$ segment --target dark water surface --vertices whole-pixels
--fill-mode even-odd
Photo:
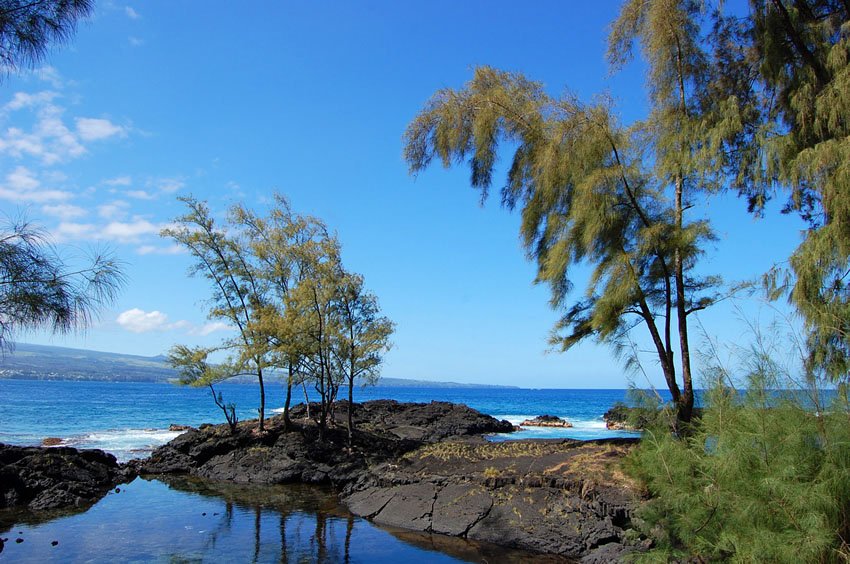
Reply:
[[[25,513],[0,511],[0,538],[6,539],[0,562],[148,562],[181,563],[195,562],[400,563],[428,562],[441,563],[472,562],[569,562],[563,559],[536,555],[456,538],[380,528],[363,519],[354,517],[338,504],[334,491],[329,488],[301,485],[271,486],[250,486],[214,483],[187,477],[174,477],[165,479],[137,479],[106,496],[87,511],[75,514],[54,513],[50,520],[38,522]]]

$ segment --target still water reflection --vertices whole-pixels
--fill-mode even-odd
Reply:
[[[55,514],[45,521],[23,513],[0,513],[0,538],[6,539],[0,560],[30,562],[274,562],[291,563],[506,562],[566,562],[459,539],[379,528],[364,520],[353,516],[340,506],[333,491],[313,486],[246,486],[212,483],[190,478],[180,477],[154,480],[138,479],[107,496],[87,511],[75,514]]]

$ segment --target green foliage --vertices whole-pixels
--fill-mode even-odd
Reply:
[[[108,255],[98,254],[83,262],[78,261],[68,264],[49,243],[44,233],[30,224],[23,222],[10,224],[0,228],[0,350],[9,350],[10,341],[16,332],[23,329],[46,328],[60,334],[87,328],[96,309],[113,301],[124,280],[119,263]]]
[[[645,561],[665,560],[671,556],[697,556],[709,561],[726,559],[736,562],[833,562],[850,560],[850,431],[850,405],[845,388],[825,392],[814,379],[801,388],[765,347],[757,346],[745,355],[745,393],[730,386],[729,372],[716,367],[714,383],[706,395],[707,406],[693,433],[685,439],[675,438],[663,426],[648,431],[629,462],[629,471],[645,484],[653,498],[639,511],[636,521],[657,544]]]
[[[267,305],[268,288],[260,276],[257,265],[251,260],[250,249],[244,234],[218,226],[206,203],[187,196],[179,199],[188,207],[188,213],[175,219],[172,227],[162,230],[161,235],[173,239],[188,250],[195,261],[189,274],[202,276],[211,282],[212,290],[209,318],[225,321],[235,329],[236,337],[227,339],[218,346],[210,349],[189,351],[195,354],[188,360],[180,346],[174,348],[171,357],[176,362],[175,367],[190,371],[209,370],[205,363],[206,355],[215,350],[227,351],[230,357],[222,369],[228,370],[226,377],[252,373],[258,379],[260,396],[258,430],[263,432],[265,405],[264,371],[270,366],[270,344],[266,335],[255,326],[255,320],[259,311]],[[180,362],[202,358],[204,362],[194,368]]]
[[[714,67],[716,91],[739,101],[741,133],[728,139],[728,169],[738,190],[749,198],[750,208],[760,213],[778,186],[787,188],[790,195],[784,210],[797,212],[811,225],[789,262],[789,268],[779,267],[767,278],[767,285],[777,296],[786,293],[805,318],[809,332],[810,366],[828,371],[834,378],[844,378],[850,366],[850,289],[846,280],[850,262],[850,238],[847,227],[850,221],[850,167],[850,121],[850,6],[845,0],[750,0],[751,12],[747,18],[722,18],[717,25],[726,31],[716,36],[713,50],[728,63]]]
[[[67,41],[74,33],[77,21],[91,15],[94,5],[93,0],[1,0],[0,5],[0,63],[7,71],[25,66],[34,66],[43,59],[51,43],[61,43]]]
[[[168,353],[168,363],[179,371],[181,384],[196,387],[208,386],[210,390],[215,404],[221,409],[230,428],[231,433],[235,433],[238,420],[235,403],[225,403],[221,392],[215,390],[215,384],[231,377],[234,373],[234,369],[226,364],[209,364],[208,359],[211,350],[198,347],[193,348],[182,345],[175,345]]]
[[[676,0],[628,0],[613,25],[609,38],[610,61],[616,69],[630,58],[633,45],[639,44],[649,68],[647,83],[651,104],[646,118],[626,128],[617,121],[611,101],[603,97],[587,105],[569,94],[557,99],[547,95],[541,85],[517,74],[480,66],[463,90],[440,89],[405,131],[405,155],[413,174],[439,159],[445,167],[468,162],[472,185],[487,198],[501,144],[514,149],[501,200],[506,207],[522,209],[521,235],[528,253],[538,264],[536,281],[550,285],[553,306],[564,312],[553,332],[552,343],[564,350],[591,336],[627,352],[628,331],[641,324],[649,331],[659,363],[682,419],[689,420],[693,402],[687,316],[714,303],[719,278],[697,276],[694,268],[706,244],[715,238],[707,219],[685,216],[700,198],[722,189],[729,164],[726,148],[741,133],[741,106],[732,94],[723,95],[713,83],[710,70],[716,62],[707,50],[707,15],[700,2]],[[573,268],[584,263],[594,268],[583,296],[572,298]],[[678,350],[681,387],[677,379],[674,349]]]
[[[288,423],[288,412],[293,385],[311,382],[321,397],[320,426],[324,429],[341,385],[348,382],[350,400],[355,379],[360,378],[372,383],[377,379],[384,352],[388,351],[393,324],[379,313],[377,298],[364,289],[362,276],[347,272],[342,265],[340,245],[321,220],[295,213],[284,196],[275,195],[274,205],[264,217],[238,204],[232,207],[223,225],[216,224],[207,205],[192,198],[181,199],[189,206],[189,213],[177,219],[174,226],[161,233],[187,247],[196,261],[191,273],[204,275],[211,283],[210,317],[226,321],[235,331],[237,337],[226,339],[217,347],[194,349],[178,345],[171,350],[170,363],[182,371],[183,382],[192,385],[208,385],[239,374],[256,374],[260,385],[260,430],[262,426],[265,399],[262,375],[270,369],[288,373],[284,418]],[[208,355],[217,351],[224,352],[228,359],[214,367],[207,362]]]

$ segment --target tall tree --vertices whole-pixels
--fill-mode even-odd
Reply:
[[[263,279],[269,290],[265,306],[257,311],[251,326],[258,332],[266,335],[271,349],[271,364],[278,369],[285,370],[287,374],[284,408],[284,424],[288,429],[291,425],[289,413],[293,386],[303,381],[307,346],[299,329],[299,323],[288,310],[292,290],[313,272],[313,264],[317,259],[316,249],[321,246],[321,241],[329,237],[327,226],[316,218],[295,213],[287,199],[279,194],[274,195],[275,204],[266,216],[261,216],[243,206],[235,205],[232,215],[235,224],[245,231],[251,252],[257,264],[257,275]]]
[[[333,407],[341,381],[341,375],[336,369],[334,352],[339,345],[340,325],[336,306],[344,273],[341,262],[339,244],[336,238],[328,236],[320,239],[306,249],[308,273],[292,291],[286,306],[286,313],[290,334],[302,352],[305,370],[320,398],[319,427],[322,437],[332,417]]]
[[[748,16],[722,18],[722,25],[741,47],[731,50],[728,41],[715,42],[716,53],[739,52],[736,57],[727,57],[733,64],[714,67],[713,82],[726,87],[726,92],[748,102],[750,110],[742,115],[742,132],[730,146],[732,170],[739,190],[749,198],[750,209],[760,213],[779,185],[788,188],[790,195],[784,211],[798,212],[810,224],[802,242],[790,259],[790,276],[774,276],[775,289],[788,290],[791,301],[803,315],[809,330],[810,369],[823,370],[839,379],[850,372],[850,234],[850,167],[850,119],[850,4],[845,0],[751,0]]]
[[[90,15],[94,6],[93,0],[0,0],[0,63],[7,72],[23,67],[33,67],[44,58],[51,44],[65,42],[73,36],[78,21]],[[0,74],[1,81],[4,74]]]
[[[44,328],[60,333],[86,328],[98,307],[110,303],[115,297],[124,280],[119,263],[109,255],[97,254],[87,261],[67,263],[50,244],[45,233],[27,222],[9,224],[0,229],[0,350],[8,350],[15,333],[21,330]]]
[[[339,289],[336,306],[340,327],[338,342],[335,358],[339,372],[343,374],[348,388],[348,403],[347,426],[349,446],[352,442],[354,425],[353,420],[353,392],[356,381],[361,380],[366,384],[373,384],[377,382],[384,354],[390,347],[389,339],[394,329],[394,324],[387,318],[380,315],[380,310],[376,296],[365,289],[362,275],[345,274]]]
[[[215,349],[228,351],[231,355],[227,363],[232,369],[230,376],[252,374],[258,379],[260,393],[258,431],[264,432],[265,398],[264,373],[269,366],[270,345],[267,335],[258,329],[255,323],[257,314],[266,304],[267,287],[259,276],[249,254],[250,248],[244,237],[221,228],[215,221],[207,204],[190,197],[180,198],[188,208],[188,213],[175,219],[174,226],[164,229],[161,233],[187,248],[196,263],[189,269],[192,275],[200,274],[209,280],[213,289],[209,318],[226,321],[233,327],[237,336],[226,341]]]
[[[724,164],[720,147],[732,126],[724,118],[725,104],[704,104],[708,81],[699,23],[702,14],[697,3],[673,0],[628,0],[611,30],[609,55],[615,68],[625,62],[637,42],[649,66],[648,82],[651,104],[647,118],[625,128],[617,122],[609,99],[586,105],[569,95],[556,100],[545,93],[541,85],[518,75],[481,66],[463,90],[440,90],[406,129],[404,154],[413,174],[427,168],[436,157],[446,166],[469,160],[472,184],[486,197],[491,186],[500,142],[515,147],[506,182],[500,195],[507,208],[521,207],[521,235],[529,255],[538,263],[537,281],[550,284],[553,306],[566,311],[554,330],[552,342],[565,349],[590,336],[621,348],[629,331],[640,323],[646,327],[681,421],[690,421],[694,401],[688,332],[688,316],[712,303],[718,278],[697,276],[695,267],[704,243],[714,237],[706,220],[685,218],[699,196],[719,188]],[[584,298],[570,301],[572,267],[583,262],[594,266]],[[676,349],[681,380],[677,378]]]

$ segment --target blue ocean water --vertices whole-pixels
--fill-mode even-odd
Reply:
[[[45,437],[61,438],[64,444],[85,448],[99,448],[113,453],[121,460],[146,456],[154,448],[177,436],[178,432],[168,430],[170,424],[199,425],[204,422],[224,423],[223,415],[213,403],[208,389],[187,388],[169,384],[22,380],[0,380],[0,403],[3,407],[3,415],[0,419],[0,442],[27,445],[40,444]],[[615,402],[627,400],[627,390],[592,390],[487,388],[412,388],[375,386],[355,389],[355,401],[386,398],[412,402],[447,401],[466,404],[483,412],[519,425],[524,419],[544,414],[561,416],[574,424],[571,429],[529,428],[505,436],[494,436],[493,440],[568,437],[582,440],[618,436],[635,436],[635,433],[608,431],[601,417]],[[227,384],[219,387],[226,401],[235,403],[241,420],[257,417],[258,387],[248,384]],[[267,414],[271,415],[283,405],[285,391],[280,384],[267,385]],[[303,401],[302,391],[297,390],[293,402]]]

